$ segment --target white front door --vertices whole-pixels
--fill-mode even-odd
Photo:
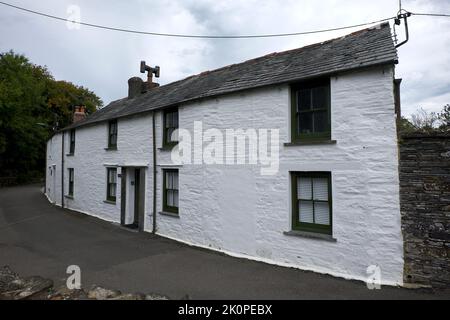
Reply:
[[[127,177],[126,178],[126,198],[125,221],[125,225],[128,225],[133,224],[134,220],[135,204],[135,169],[133,168],[127,168],[126,173]]]

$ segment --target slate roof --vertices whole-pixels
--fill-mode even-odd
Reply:
[[[396,50],[391,35],[389,23],[384,23],[374,27],[358,31],[342,37],[296,49],[267,55],[240,63],[231,65],[211,71],[207,71],[191,77],[152,89],[147,92],[132,99],[125,98],[111,102],[110,104],[92,114],[85,119],[63,129],[64,130],[98,122],[163,108],[198,99],[259,87],[277,84],[293,82],[308,78],[329,75],[350,70],[377,65],[398,63],[398,59]]]

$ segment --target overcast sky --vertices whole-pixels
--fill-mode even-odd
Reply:
[[[362,28],[304,36],[262,39],[213,40],[169,38],[138,35],[95,29],[83,26],[79,29],[70,29],[62,22],[22,12],[0,5],[0,52],[11,50],[24,54],[34,63],[47,66],[56,79],[69,81],[87,87],[97,93],[106,104],[127,94],[127,80],[133,76],[144,76],[139,73],[139,60],[146,60],[149,65],[159,65],[161,69],[160,83],[165,84],[204,71],[239,62],[273,52],[286,50],[337,37]],[[396,15],[398,8],[398,0],[268,0],[227,1],[215,0],[127,0],[99,0],[95,1],[81,0],[4,0],[12,4],[55,15],[70,18],[70,5],[78,6],[83,22],[155,32],[194,34],[256,34],[296,32],[344,26],[372,21]],[[396,69],[396,76],[402,78],[402,112],[408,115],[420,106],[427,110],[438,111],[450,101],[450,18],[438,18],[414,16],[409,19],[410,29],[410,41],[399,49],[399,64]],[[413,12],[450,13],[450,0],[402,0],[403,8]],[[404,35],[403,27],[398,29],[401,39]]]

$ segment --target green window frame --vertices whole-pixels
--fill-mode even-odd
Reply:
[[[175,130],[179,128],[179,119],[178,108],[174,108],[166,110],[165,110],[163,114],[163,146],[166,147],[171,147],[175,146],[178,142],[178,137],[173,140],[172,139],[172,134]]]
[[[331,172],[291,172],[292,202],[292,229],[302,231],[326,234],[332,235],[332,185]]]
[[[117,144],[118,128],[117,121],[116,119],[114,120],[109,121],[108,128],[108,148],[111,149],[115,149],[117,148]]]
[[[117,184],[117,168],[107,168],[107,194],[106,198],[107,200],[112,202],[116,202]]]
[[[178,179],[179,173],[178,169],[164,169],[163,172],[163,211],[174,213],[178,214],[179,210],[179,183]]]
[[[330,78],[291,85],[291,138],[292,142],[300,142],[306,140],[331,140],[331,105]]]
[[[68,190],[68,194],[69,196],[73,196],[74,194],[74,169],[72,168],[68,168],[68,173],[69,177],[68,181],[69,183]]]
[[[73,130],[70,130],[70,135],[69,154],[74,154],[75,150],[75,144],[76,134],[75,129],[71,129]]]

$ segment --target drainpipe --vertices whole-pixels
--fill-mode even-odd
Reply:
[[[156,163],[156,140],[155,131],[156,133],[155,126],[155,111],[153,111],[152,114],[152,139],[153,165],[153,210],[153,226],[152,233],[155,234],[156,232],[156,187],[157,185],[156,180],[157,176]]]
[[[64,136],[65,132],[63,130],[62,135],[62,141],[61,160],[61,207],[64,208],[64,139],[65,141]]]
[[[46,146],[46,150],[45,154],[46,158],[45,160],[44,181],[44,194],[47,195],[47,180],[48,156],[48,141],[47,139]]]

